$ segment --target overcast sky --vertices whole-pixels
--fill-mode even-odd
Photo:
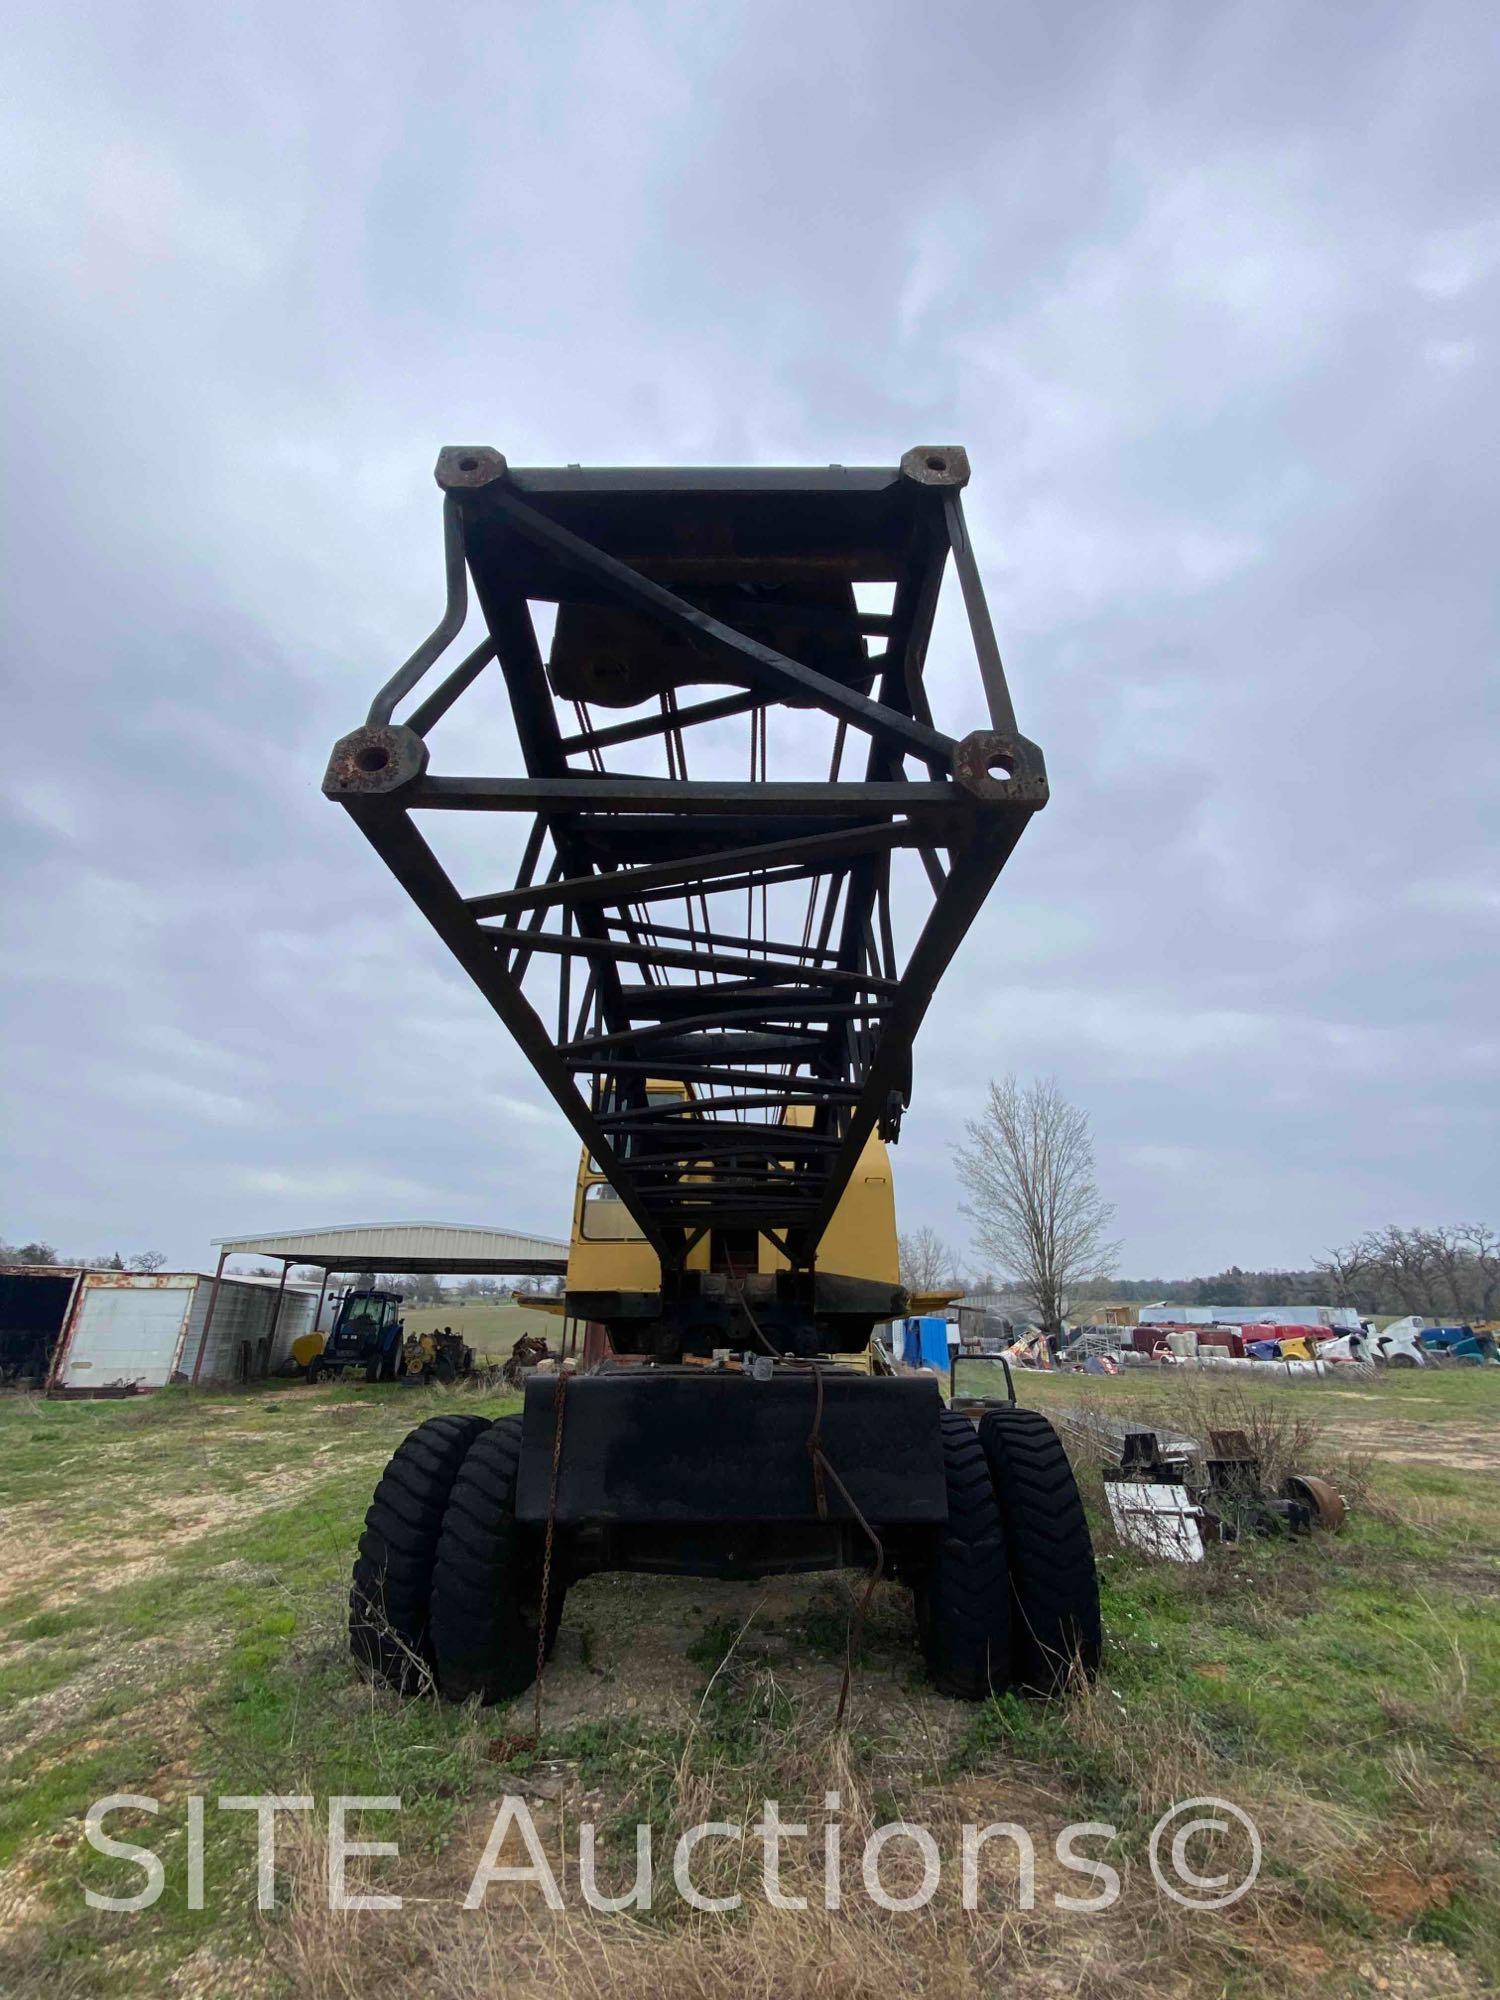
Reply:
[[[1381,1222],[1496,1221],[1499,1043],[1495,562],[1500,304],[1499,17],[1491,4],[948,4],[167,6],[91,0],[12,16],[3,154],[7,779],[3,809],[8,1157],[0,1236],[203,1263],[218,1233],[418,1216],[565,1232],[577,1146],[497,1023],[319,783],[328,749],[437,614],[441,583],[436,448],[487,441],[518,463],[892,463],[912,443],[962,441],[975,467],[967,505],[1023,727],[1046,751],[1053,789],[928,1016],[896,1172],[902,1216],[965,1243],[948,1149],[981,1078],[1050,1072],[1090,1114],[1129,1274],[1301,1262]]]

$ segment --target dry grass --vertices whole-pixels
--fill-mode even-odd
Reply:
[[[1384,1908],[1410,1926],[1442,1895],[1472,1881],[1472,1850],[1454,1833],[1445,1849],[1383,1860],[1374,1816],[1314,1797],[1293,1773],[1260,1772],[1249,1800],[1269,1856],[1295,1856],[1296,1868],[1268,1868],[1245,1901],[1221,1913],[1182,1910],[1158,1895],[1137,1839],[1084,1848],[1119,1867],[1125,1886],[1114,1908],[1092,1915],[1058,1909],[1054,1895],[1087,1895],[1095,1885],[1063,1867],[1050,1843],[1067,1822],[1092,1812],[1077,1791],[1080,1772],[1128,1806],[1118,1816],[1149,1824],[1180,1799],[1218,1793],[1225,1785],[1224,1754],[1192,1698],[1124,1704],[1107,1683],[1075,1688],[1050,1714],[1069,1742],[1070,1778],[1017,1743],[999,1759],[976,1737],[949,1750],[929,1742],[893,1798],[894,1763],[793,1708],[773,1668],[730,1647],[684,1736],[621,1758],[604,1782],[564,1760],[535,1779],[502,1774],[441,1853],[406,1876],[371,1878],[369,1887],[403,1892],[403,1909],[377,1915],[328,1910],[321,1847],[309,1839],[296,1857],[290,1915],[266,1934],[270,1965],[307,2000],[359,2000],[374,1987],[398,2000],[480,2000],[480,1996],[566,1993],[618,2000],[741,2000],[817,1994],[824,2000],[886,2000],[894,1992],[941,2000],[998,1991],[1104,2000],[1125,1986],[1160,2000],[1236,1991],[1278,1997],[1331,1988],[1351,1956],[1330,1938],[1326,1911],[1307,1882],[1346,1883],[1354,1856],[1373,1874]],[[943,1860],[939,1890],[921,1911],[889,1912],[863,1893],[859,1858],[876,1827],[899,1815],[928,1829]],[[504,1790],[526,1799],[566,1905],[554,1912],[535,1884],[495,1884],[475,1912],[461,1906]],[[600,1823],[603,1891],[621,1893],[634,1873],[633,1820],[652,1823],[656,1894],[650,1913],[603,1914],[588,1907],[578,1881],[578,1828],[585,1818]],[[1023,1907],[1010,1845],[987,1848],[976,1910],[961,1900],[962,1826],[1017,1820],[1036,1838],[1035,1904]],[[671,1849],[683,1829],[706,1820],[738,1821],[743,1835],[700,1847],[692,1871],[700,1892],[744,1898],[734,1914],[701,1914],[683,1905],[670,1878]],[[783,1844],[781,1891],[807,1900],[805,1910],[775,1909],[766,1901],[758,1820],[765,1797],[777,1798],[782,1820],[807,1824],[812,1839]],[[1405,1992],[1465,1994],[1481,1990],[1442,1945],[1406,1957]],[[888,1848],[880,1877],[893,1897],[915,1891],[922,1871],[914,1849]],[[826,1908],[823,1829],[833,1819],[841,1828],[843,1904]],[[1416,1758],[1408,1775],[1416,1809],[1451,1812],[1455,1802],[1434,1792],[1431,1764]],[[524,1865],[524,1845],[513,1837],[499,1859]],[[1393,1963],[1388,1949],[1373,1947],[1372,1969]],[[1243,1773],[1230,1796],[1248,1797]],[[603,1846],[606,1824],[622,1836]]]
[[[530,1702],[488,1712],[398,1700],[352,1676],[342,1634],[348,1562],[371,1478],[366,1462],[428,1408],[390,1398],[282,1394],[184,1413],[64,1412],[53,1442],[22,1427],[1,1460],[24,1499],[58,1508],[59,1554],[98,1532],[92,1487],[54,1469],[88,1438],[76,1478],[100,1464],[174,1497],[244,1496],[240,1525],[167,1545],[168,1571],[55,1612],[35,1603],[18,1638],[8,1691],[48,1728],[10,1781],[19,1902],[8,1939],[0,1917],[0,1990],[33,2000],[142,1995],[473,2000],[498,1993],[743,2000],[992,1993],[1267,2000],[1327,1993],[1478,1994],[1481,1967],[1496,1968],[1499,1677],[1479,1580],[1496,1573],[1492,1510],[1481,1485],[1457,1470],[1387,1473],[1339,1447],[1340,1404],[1271,1407],[1201,1378],[1186,1395],[1164,1380],[1157,1422],[1174,1430],[1245,1429],[1274,1479],[1290,1468],[1327,1473],[1356,1504],[1346,1537],[1218,1549],[1197,1569],[1154,1563],[1114,1544],[1097,1508],[1108,1648],[1101,1682],[1048,1705],[1008,1698],[975,1708],[937,1698],[919,1677],[907,1595],[884,1586],[872,1609],[847,1735],[830,1734],[851,1585],[805,1578],[744,1587],[602,1577],[572,1593],[545,1693],[543,1745],[523,1749]],[[351,1886],[403,1895],[398,1912],[330,1912],[318,1824],[286,1821],[277,1912],[257,1918],[246,1827],[210,1828],[209,1911],[193,1920],[176,1899],[140,1921],[85,1912],[79,1884],[110,1885],[78,1835],[82,1804],[124,1780],[174,1801],[186,1790],[401,1793],[400,1828],[372,1815],[362,1837],[401,1839],[400,1859],[351,1868]],[[1158,1895],[1145,1862],[1147,1832],[1167,1805],[1200,1794],[1240,1801],[1257,1819],[1268,1860],[1253,1892],[1228,1911],[1186,1913]],[[858,1862],[871,1830],[901,1817],[928,1827],[943,1857],[941,1887],[925,1909],[892,1914],[866,1898]],[[568,1901],[554,1913],[533,1885],[494,1884],[481,1910],[461,1908],[501,1797],[525,1798]],[[1113,1821],[1120,1835],[1104,1854],[1125,1881],[1118,1905],[1092,1917],[1056,1908],[1054,1892],[1089,1893],[1053,1852],[1056,1833],[1083,1818]],[[653,1827],[657,1896],[650,1912],[595,1913],[578,1884],[579,1826],[599,1827],[601,1887],[627,1886],[638,1820]],[[961,1906],[961,1826],[1010,1820],[1036,1839],[1036,1905],[1021,1908],[1009,1844],[987,1847],[978,1909]],[[700,1889],[745,1897],[724,1916],[687,1909],[672,1884],[671,1852],[683,1828],[709,1819],[739,1821],[745,1834],[699,1847],[692,1872]],[[767,1797],[811,1836],[784,1844],[783,1889],[808,1897],[805,1911],[769,1907],[755,1822]],[[823,1908],[823,1831],[830,1816],[842,1827],[844,1904]],[[313,1483],[296,1501],[262,1506],[264,1485],[299,1452]],[[150,1703],[108,1663],[137,1661],[173,1684]],[[881,1868],[889,1890],[915,1878],[916,1855],[895,1845]],[[177,1663],[156,1653],[169,1629],[192,1645]]]
[[[1252,1455],[1260,1461],[1265,1490],[1275,1494],[1289,1474],[1314,1474],[1331,1482],[1351,1509],[1392,1519],[1391,1508],[1380,1498],[1372,1453],[1350,1448],[1327,1417],[1291,1402],[1254,1395],[1232,1381],[1187,1371],[1165,1378],[1156,1395],[1133,1399],[1127,1412],[1092,1389],[1089,1378],[1081,1378],[1072,1406],[1086,1416],[1137,1429],[1190,1436],[1205,1447],[1214,1431],[1243,1432]],[[1096,1541],[1118,1547],[1107,1509],[1102,1506],[1100,1475],[1105,1466],[1118,1462],[1114,1450],[1080,1430],[1068,1430],[1067,1442],[1090,1501]]]

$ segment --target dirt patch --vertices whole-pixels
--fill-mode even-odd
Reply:
[[[1364,1878],[1361,1886],[1366,1899],[1379,1914],[1396,1922],[1411,1923],[1431,1909],[1443,1907],[1450,1899],[1455,1884],[1452,1878],[1442,1874],[1419,1876],[1395,1863],[1391,1863]]]
[[[606,1573],[571,1589],[543,1689],[543,1728],[554,1730],[597,1719],[626,1717],[653,1727],[677,1729],[691,1722],[701,1705],[707,1674],[730,1645],[735,1671],[769,1675],[802,1715],[832,1720],[844,1672],[844,1639],[863,1581],[792,1576],[733,1583]],[[910,1745],[913,1764],[933,1768],[971,1717],[971,1710],[924,1685],[917,1700],[910,1687],[919,1661],[908,1591],[887,1584],[878,1589],[865,1622],[863,1643],[851,1686],[850,1720],[862,1733],[889,1736]]]
[[[88,1716],[105,1696],[116,1697],[123,1691],[141,1694],[143,1708],[149,1706],[154,1723],[168,1716],[171,1708],[145,1699],[161,1682],[166,1672],[178,1670],[193,1657],[208,1657],[216,1637],[208,1628],[182,1627],[169,1638],[136,1640],[127,1648],[91,1661],[63,1685],[14,1703],[7,1718],[7,1751],[14,1757],[44,1742],[47,1737]],[[111,1717],[107,1732],[97,1742],[70,1740],[66,1751],[70,1758],[104,1746],[126,1728],[130,1713]],[[191,1711],[184,1698],[176,1697],[184,1724]]]
[[[45,1582],[42,1609],[64,1609],[89,1596],[158,1575],[170,1565],[174,1552],[206,1535],[292,1499],[308,1497],[323,1470],[314,1455],[304,1462],[245,1475],[245,1485],[236,1492],[206,1489],[186,1495],[157,1495],[144,1507],[122,1493],[118,1518],[128,1526],[101,1525],[96,1515],[71,1520],[50,1502],[25,1503],[9,1510],[6,1535],[0,1539],[0,1601]],[[360,1460],[345,1452],[336,1468],[341,1473]],[[45,1565],[37,1558],[40,1549],[47,1549]],[[384,1459],[384,1446],[369,1455]]]
[[[1446,1947],[1439,1945],[1403,1944],[1360,1961],[1356,1970],[1365,1991],[1391,1996],[1391,2000],[1478,2000],[1491,1989],[1478,1975],[1466,1969]]]
[[[1399,1463],[1427,1463],[1462,1470],[1500,1471],[1500,1433],[1491,1425],[1409,1421],[1389,1419],[1376,1423],[1354,1422],[1339,1425],[1339,1442],[1377,1459]]]

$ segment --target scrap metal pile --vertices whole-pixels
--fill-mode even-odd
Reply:
[[[1053,1422],[1074,1450],[1103,1463],[1106,1503],[1119,1539],[1151,1555],[1186,1562],[1202,1561],[1207,1546],[1255,1537],[1306,1536],[1316,1529],[1337,1533],[1348,1515],[1345,1501],[1329,1481],[1309,1473],[1287,1473],[1274,1492],[1268,1489],[1262,1461],[1245,1430],[1210,1430],[1206,1450],[1191,1436],[1148,1429],[1092,1411],[1053,1412]]]

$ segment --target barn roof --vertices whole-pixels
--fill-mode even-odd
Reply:
[[[568,1247],[566,1242],[509,1229],[419,1221],[336,1225],[215,1239],[215,1246],[224,1256],[259,1255],[341,1271],[373,1271],[407,1274],[452,1275],[466,1273],[541,1275],[565,1272]]]

